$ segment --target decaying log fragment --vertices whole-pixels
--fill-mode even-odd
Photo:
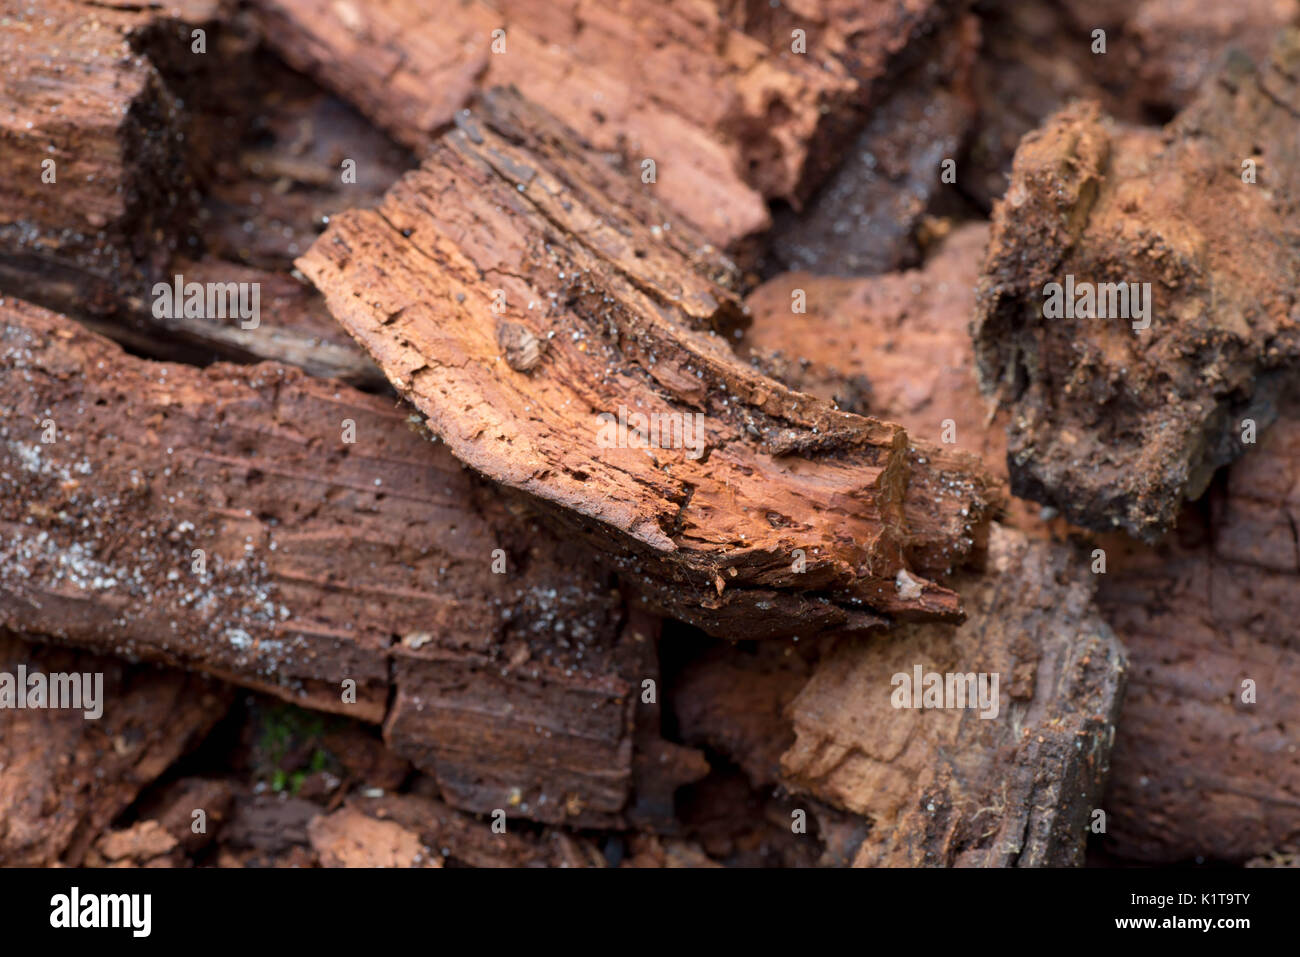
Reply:
[[[727,348],[745,320],[738,300],[710,277],[728,277],[727,265],[701,252],[696,233],[646,226],[662,222],[658,207],[601,167],[555,120],[511,91],[495,91],[442,140],[421,168],[399,180],[379,209],[339,215],[298,265],[322,291],[333,314],[361,342],[457,457],[493,480],[528,493],[612,555],[617,568],[662,611],[718,634],[750,626],[771,634],[876,626],[882,617],[958,619],[957,595],[928,579],[959,566],[975,548],[991,496],[987,477],[972,459],[929,460],[897,426],[851,415],[757,373]]]
[[[1163,862],[1204,859],[1234,861],[1284,845],[1300,831],[1292,793],[1297,788],[1292,724],[1300,720],[1291,686],[1300,681],[1300,663],[1292,646],[1300,583],[1295,547],[1297,464],[1300,460],[1300,408],[1282,405],[1278,422],[1227,473],[1226,487],[1212,486],[1207,509],[1184,507],[1177,530],[1155,549],[1118,534],[1098,539],[1083,549],[1095,566],[1093,547],[1104,548],[1106,563],[1096,577],[1099,611],[1129,651],[1130,674],[1113,752],[1107,796],[1106,847],[1121,858]],[[740,349],[773,374],[796,387],[902,423],[913,434],[933,436],[946,417],[954,421],[956,445],[982,455],[992,471],[1000,471],[1005,458],[1005,411],[990,421],[975,381],[971,341],[966,332],[986,229],[972,225],[955,233],[922,271],[848,281],[792,274],[768,281],[746,300],[754,320]],[[1050,534],[1036,510],[1013,498],[1008,514],[1030,535]],[[789,309],[791,288],[806,291],[808,312],[798,316]],[[1257,705],[1241,701],[1241,681],[1250,676],[1258,684]],[[687,695],[686,704],[707,715],[704,704]],[[701,726],[682,721],[683,731]],[[719,695],[715,711],[729,699]]]
[[[0,712],[0,866],[49,866],[59,862],[77,866],[101,831],[136,799],[138,794],[203,737],[224,712],[232,697],[227,688],[199,677],[21,641],[0,630],[0,672],[16,677],[23,666],[28,674],[102,674],[101,716],[93,721],[85,717],[85,709],[17,708],[8,703]]]
[[[308,247],[331,212],[373,201],[410,163],[410,158],[342,104],[264,54],[253,56],[249,32],[227,2],[198,0],[156,9],[55,0],[51,4],[0,4],[0,52],[8,61],[0,76],[0,160],[11,173],[0,188],[0,284],[5,292],[79,317],[104,334],[152,357],[195,361],[276,359],[355,383],[382,384],[383,377],[329,316],[315,290],[289,275],[293,258]],[[172,283],[178,274],[187,283],[260,285],[260,321],[246,324],[234,316],[158,315],[155,282]],[[341,168],[345,157],[355,165],[347,183]]]
[[[951,15],[955,1],[929,0],[904,5],[808,4],[773,14],[757,5],[637,0],[503,0],[449,4],[429,0],[358,3],[323,0],[258,0],[256,7],[267,40],[284,59],[348,100],[393,137],[416,150],[426,150],[477,90],[512,84],[565,119],[592,146],[620,159],[630,177],[639,176],[645,159],[655,160],[657,189],[671,213],[699,227],[716,245],[743,253],[769,224],[765,200],[780,199],[798,208],[837,162],[841,147],[879,97],[885,74],[910,45]]]
[[[196,368],[137,360],[64,318],[9,298],[0,310],[0,392],[8,396],[0,420],[0,627],[105,652],[195,669],[314,708],[386,725],[390,743],[432,774],[464,808],[613,827],[633,797],[637,694],[655,642],[620,630],[623,604],[609,577],[577,547],[563,543],[505,505],[387,401],[274,364]],[[662,769],[661,788],[690,779],[697,769],[687,759]],[[467,745],[511,743],[508,774],[494,752]],[[501,738],[483,737],[487,713]]]
[[[1114,527],[1152,539],[1174,522],[1181,500],[1201,495],[1215,468],[1242,454],[1248,418],[1261,430],[1274,418],[1272,404],[1300,355],[1300,332],[1293,283],[1300,270],[1300,239],[1295,228],[1300,202],[1300,124],[1292,104],[1300,101],[1300,33],[1292,31],[1280,41],[1270,61],[1258,67],[1234,57],[1192,106],[1161,134],[1115,128],[1090,104],[1071,106],[1020,145],[1007,197],[997,206],[975,327],[976,353],[982,385],[1011,408],[1008,457],[1014,493],[1057,507],[1073,522],[1102,531]]]
[[[217,61],[218,24],[226,5],[220,0],[185,0],[165,10],[152,7],[126,8],[64,0],[35,4],[20,0],[3,0],[0,11],[0,167],[6,171],[0,186],[0,282],[6,293],[38,298],[54,307],[95,314],[116,310],[122,285],[144,288],[160,276],[172,252],[181,246],[196,207],[195,178],[209,158],[194,140],[205,140],[204,130],[190,120],[193,102],[183,109],[179,98],[195,90],[217,97],[229,88],[228,75],[208,68]],[[191,57],[187,89],[175,89],[144,50],[149,46],[172,45],[188,53],[193,27],[211,34],[212,53]]]
[[[822,661],[791,707],[797,740],[781,760],[784,777],[793,788],[870,819],[872,828],[854,856],[854,865],[1060,866],[1080,863],[1093,809],[1099,804],[1126,671],[1124,651],[1092,604],[1094,583],[1085,568],[1072,564],[1068,552],[995,525],[989,541],[989,574],[968,583],[968,621],[961,627],[932,623],[904,626],[887,642],[845,638]],[[939,675],[942,708],[915,709],[929,680],[912,682],[917,671]],[[980,676],[988,676],[983,700],[960,707],[959,685],[944,675],[964,676],[973,696]],[[909,681],[913,708],[899,696],[904,688],[897,675]]]
[[[1227,473],[1226,482],[1212,488],[1207,509],[1187,509],[1176,531],[1156,549],[1139,548],[1117,535],[1104,540],[1108,573],[1099,577],[1098,598],[1101,610],[1130,651],[1132,668],[1113,756],[1113,770],[1105,806],[1109,815],[1107,847],[1126,858],[1167,863],[1200,858],[1238,862],[1300,841],[1300,734],[1300,649],[1295,622],[1300,621],[1300,559],[1295,530],[1300,527],[1300,402],[1284,404],[1279,421]]]

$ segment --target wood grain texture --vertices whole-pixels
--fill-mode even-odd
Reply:
[[[971,615],[965,625],[922,624],[906,626],[889,642],[844,639],[825,657],[790,707],[797,741],[782,757],[783,778],[795,789],[870,819],[871,829],[853,856],[854,866],[1063,866],[1080,864],[1092,810],[1099,805],[1127,669],[1124,650],[1093,607],[1091,575],[1062,548],[1030,541],[1018,532],[995,526],[990,539],[989,572],[965,590]],[[918,664],[926,673],[999,674],[999,711],[990,719],[969,708],[906,710],[892,708],[893,674],[911,675]]]
[[[468,809],[612,826],[632,799],[637,696],[644,668],[653,667],[655,636],[623,631],[623,601],[607,571],[521,514],[517,516],[388,401],[275,364],[197,368],[138,360],[63,318],[9,298],[0,308],[0,384],[13,401],[0,412],[0,627],[94,650],[197,670],[316,709],[385,724],[390,743],[436,777]],[[688,756],[658,784],[669,789],[697,772]],[[356,682],[355,704],[343,701],[344,680]],[[206,553],[203,574],[194,572],[195,548]],[[43,443],[46,421],[55,423],[55,442]],[[355,425],[356,443],[343,441],[349,419]]]
[[[557,114],[597,149],[618,157],[635,177],[644,158],[656,159],[659,192],[672,216],[696,225],[718,246],[739,252],[770,224],[765,201],[778,199],[799,207],[828,172],[894,58],[957,6],[928,0],[898,4],[805,3],[775,19],[744,5],[685,0],[654,4],[641,0],[505,0],[444,4],[433,1],[356,3],[321,0],[257,0],[258,19],[272,46],[291,64],[350,101],[390,135],[414,149],[426,151],[477,91],[512,83]],[[794,29],[803,29],[807,53],[793,53]]]
[[[422,413],[456,456],[495,482],[528,493],[610,555],[624,577],[640,586],[659,610],[723,635],[739,625],[772,634],[881,625],[883,616],[960,618],[956,595],[931,579],[960,566],[976,549],[994,484],[973,459],[911,446],[899,427],[846,413],[759,374],[733,354],[726,343],[746,323],[740,302],[724,285],[733,275],[688,229],[656,230],[659,208],[588,155],[555,120],[511,91],[497,91],[442,140],[419,170],[399,180],[379,209],[338,216],[298,266],[322,291],[329,307]],[[657,414],[680,427],[670,438],[625,434],[619,448],[610,422],[620,415]],[[500,336],[517,327],[542,346],[536,364],[517,369]]]

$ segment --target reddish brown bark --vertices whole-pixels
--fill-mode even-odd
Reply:
[[[428,769],[463,808],[612,826],[633,798],[637,691],[654,664],[654,636],[620,632],[622,601],[609,576],[579,551],[513,514],[387,401],[274,364],[200,369],[138,360],[63,318],[10,298],[0,325],[0,386],[14,401],[0,412],[0,525],[4,530],[0,571],[0,626],[89,648],[195,669],[317,709],[383,722],[394,747]],[[699,773],[688,756],[661,769],[656,787],[670,789]],[[195,548],[205,551],[203,574],[194,573]],[[355,703],[345,697],[345,681],[355,682]],[[355,444],[344,440],[349,421],[355,425]]]
[[[660,610],[722,635],[740,625],[776,634],[877,626],[881,615],[958,618],[957,596],[927,578],[949,572],[975,550],[992,490],[975,462],[909,445],[899,427],[847,414],[762,376],[732,355],[725,341],[743,324],[740,303],[710,276],[728,276],[726,265],[701,252],[696,234],[677,228],[657,234],[641,224],[660,222],[657,207],[591,160],[553,119],[511,93],[498,92],[440,143],[420,170],[401,179],[379,209],[339,216],[299,265],[324,293],[331,309],[460,459],[499,483],[527,492],[615,557],[622,574],[641,587]],[[680,428],[667,439],[616,433],[618,415],[662,415]],[[530,357],[511,349],[509,337],[535,344]]]

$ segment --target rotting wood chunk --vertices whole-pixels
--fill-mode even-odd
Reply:
[[[901,428],[844,412],[759,374],[728,347],[746,322],[740,302],[714,278],[735,282],[726,263],[704,252],[703,239],[688,229],[663,230],[657,205],[586,153],[555,120],[511,91],[494,91],[435,147],[428,161],[397,183],[379,208],[339,215],[298,265],[321,290],[331,311],[370,353],[457,457],[497,483],[526,492],[602,549],[658,610],[722,635],[739,625],[772,635],[880,625],[882,617],[960,619],[958,597],[931,579],[963,564],[976,551],[993,493],[991,480],[973,457],[911,448]],[[525,373],[512,368],[500,343],[507,322],[550,344]]]
[[[670,790],[702,773],[693,752],[658,741],[658,713],[637,712],[641,682],[657,668],[655,633],[623,627],[624,603],[607,570],[503,502],[388,401],[278,365],[192,367],[143,361],[62,317],[14,299],[0,301],[0,392],[12,398],[0,410],[0,628],[94,650],[197,670],[308,707],[385,725],[389,744],[437,779],[450,800],[467,809],[609,828],[635,812],[637,739],[670,755],[653,786]]]
[[[1092,813],[1100,801],[1127,667],[1123,648],[1093,608],[1093,583],[1063,548],[1027,541],[1022,534],[995,525],[989,539],[989,574],[971,581],[967,596],[970,618],[963,627],[932,623],[905,626],[887,642],[846,638],[822,661],[791,707],[797,741],[782,758],[783,777],[792,788],[871,819],[871,830],[853,857],[855,866],[1059,866],[1080,864]]]
[[[1119,128],[1105,121],[1094,104],[1074,104],[1020,144],[1007,196],[997,205],[974,331],[981,385],[1010,408],[1008,460],[1014,493],[1055,507],[1075,523],[1102,531],[1115,527],[1152,540],[1174,523],[1182,499],[1199,497],[1215,469],[1237,457],[1274,416],[1273,403],[1300,356],[1300,332],[1291,285],[1300,270],[1300,240],[1295,229],[1300,203],[1300,123],[1291,104],[1300,101],[1300,33],[1291,30],[1279,43],[1271,60],[1257,67],[1240,56],[1231,57],[1221,73],[1164,133]]]
[[[78,867],[97,836],[178,758],[196,744],[226,711],[232,696],[228,688],[196,676],[18,640],[0,626],[0,671],[13,678],[21,666],[30,675],[102,675],[99,719],[87,720],[81,708],[17,708],[8,703],[0,712],[0,866],[51,866],[59,862]]]

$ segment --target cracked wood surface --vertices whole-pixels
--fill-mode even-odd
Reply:
[[[462,808],[613,827],[633,805],[637,694],[656,653],[654,636],[623,631],[623,603],[607,571],[505,505],[388,401],[278,365],[190,367],[137,360],[64,318],[10,298],[0,305],[0,389],[13,398],[0,413],[0,628],[93,650],[197,670],[304,705],[386,725],[387,740],[436,777]],[[689,754],[675,753],[650,788],[671,788],[698,772]],[[356,681],[355,704],[342,702],[345,679]],[[204,549],[205,571],[195,575],[193,549]],[[355,425],[355,444],[343,441],[348,419]],[[500,556],[506,573],[491,571]]]
[[[894,60],[958,4],[928,0],[899,4],[805,3],[775,13],[746,4],[717,4],[704,0],[562,0],[503,0],[461,3],[330,0],[258,0],[254,7],[269,42],[285,60],[355,104],[361,112],[408,147],[425,151],[478,90],[513,84],[561,116],[595,148],[619,157],[633,176],[647,157],[656,160],[659,190],[669,211],[697,226],[720,247],[740,250],[770,225],[766,200],[780,199],[799,208],[827,173]],[[794,28],[805,31],[807,54],[791,52]]]
[[[854,866],[1067,866],[1081,863],[1092,810],[1100,803],[1127,667],[1124,650],[1092,605],[1094,584],[1085,568],[1060,547],[1029,541],[1023,534],[995,525],[989,543],[989,572],[964,589],[971,615],[962,627],[933,623],[904,626],[890,641],[843,639],[819,662],[810,680],[789,707],[797,740],[782,758],[783,779],[794,789],[870,819],[871,828],[853,857]],[[912,675],[917,664],[926,672],[999,674],[999,712],[988,720],[969,708],[906,710],[892,708],[893,674]]]
[[[735,277],[691,230],[647,228],[663,221],[654,202],[577,148],[571,133],[512,91],[495,91],[373,210],[340,215],[297,265],[323,292],[332,312],[369,352],[458,458],[498,483],[527,493],[606,552],[626,579],[640,587],[659,610],[723,635],[742,627],[768,634],[877,626],[883,617],[959,619],[956,594],[931,579],[957,568],[977,549],[993,484],[974,459],[912,445],[896,425],[852,415],[761,375],[737,358],[727,345],[747,320],[729,288]],[[601,427],[622,410],[702,427],[696,447],[684,430],[645,449],[649,436],[625,436],[628,447],[601,448]],[[536,343],[536,355],[523,367],[501,343],[503,334]]]

